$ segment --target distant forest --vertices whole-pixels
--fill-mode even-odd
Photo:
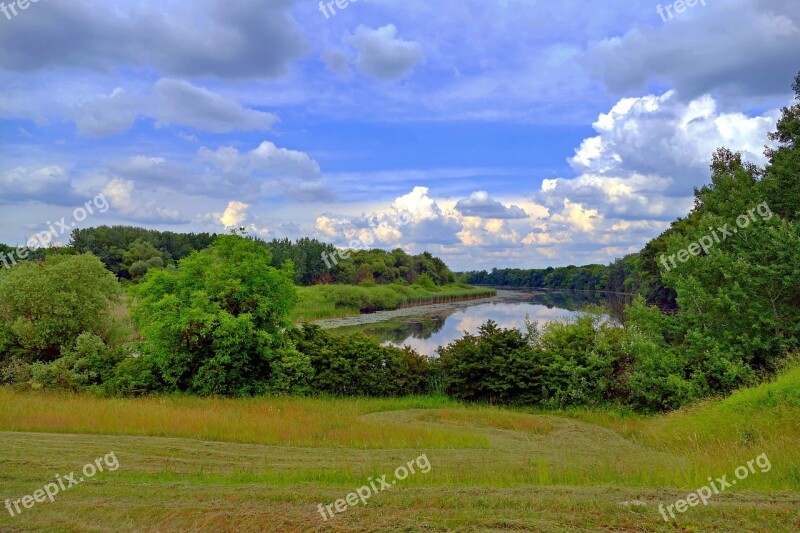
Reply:
[[[551,267],[540,269],[497,269],[467,272],[463,274],[467,283],[494,287],[573,290],[584,291],[602,291],[630,295],[641,294],[649,303],[665,308],[675,308],[675,292],[666,287],[652,256],[647,249],[655,244],[657,239],[641,252],[618,259],[609,265],[592,264],[583,266]]]
[[[293,264],[295,284],[302,286],[326,283],[355,284],[367,282],[380,285],[400,282],[412,284],[425,273],[437,286],[455,282],[455,276],[443,261],[426,252],[418,255],[411,255],[400,249],[388,251],[378,249],[352,251],[349,260],[326,264],[325,257],[330,257],[338,249],[334,246],[309,237],[292,241],[286,238],[268,241],[247,237],[263,244],[270,254],[272,267],[281,268],[289,260]],[[67,255],[90,253],[99,258],[108,270],[122,280],[141,281],[150,269],[172,269],[181,260],[210,246],[217,235],[206,233],[179,233],[126,226],[100,227],[73,230],[68,247],[62,248],[39,249],[29,255],[28,259],[40,260],[48,254]],[[11,247],[0,244],[0,252],[11,253]]]

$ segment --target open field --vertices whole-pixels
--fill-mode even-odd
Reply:
[[[532,413],[458,404],[448,400],[428,397],[384,400],[290,399],[229,400],[184,398],[110,399],[42,394],[20,394],[0,389],[0,502],[30,494],[52,480],[114,451],[120,465],[58,495],[54,503],[41,503],[15,517],[0,513],[0,531],[724,531],[795,531],[800,529],[800,432],[799,371],[791,371],[774,383],[739,393],[726,400],[659,417],[621,416],[602,412]],[[771,470],[757,470],[736,486],[712,497],[708,506],[693,507],[667,525],[657,510],[708,484],[707,477],[733,476],[735,468],[763,453],[769,455]],[[419,472],[325,522],[316,505],[331,503],[384,474],[389,474],[424,453],[432,466],[428,473]]]

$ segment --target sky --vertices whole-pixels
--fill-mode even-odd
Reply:
[[[69,244],[69,228],[122,224],[179,232],[224,232],[240,227],[263,239],[309,236],[344,247],[362,245],[441,256],[453,269],[530,268],[608,262],[638,250],[692,208],[693,189],[708,182],[711,154],[721,145],[743,153],[750,162],[764,164],[764,146],[782,108],[792,102],[791,83],[800,68],[800,4],[794,0],[697,0],[693,6],[646,0],[563,1],[515,0],[342,0],[322,3],[310,0],[5,0],[0,7],[0,242],[17,246],[52,226],[63,232],[56,244]],[[79,210],[101,194],[108,209]]]

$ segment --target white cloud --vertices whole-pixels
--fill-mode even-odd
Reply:
[[[219,220],[227,228],[234,227],[240,225],[247,217],[247,212],[250,206],[249,205],[239,201],[230,201],[228,204],[226,209]]]
[[[155,200],[145,200],[136,192],[134,182],[118,178],[112,178],[105,186],[102,192],[111,205],[115,215],[121,215],[128,220],[144,223],[182,224],[189,222],[179,211],[156,205]]]
[[[96,137],[104,137],[123,133],[130,129],[139,117],[147,117],[155,120],[157,127],[177,125],[215,133],[224,133],[234,131],[267,131],[280,119],[271,113],[245,108],[241,104],[202,87],[195,86],[187,81],[163,78],[157,81],[151,91],[133,96],[118,86],[108,95],[101,94],[77,106],[74,113],[76,125],[79,133]]]
[[[579,176],[569,179],[545,180],[536,198],[547,206],[560,205],[566,199],[577,202],[606,216],[631,217],[666,220],[685,215],[691,205],[693,188],[708,181],[710,158],[716,149],[723,146],[742,152],[745,158],[756,163],[764,163],[763,145],[769,131],[773,130],[778,114],[777,109],[758,116],[720,112],[714,99],[707,94],[687,103],[681,102],[673,90],[660,95],[621,99],[608,113],[602,114],[593,125],[598,135],[584,140],[569,163]]]
[[[131,128],[137,119],[137,102],[132,98],[121,88],[117,87],[108,95],[100,95],[80,106],[76,114],[76,125],[79,133],[96,137],[103,137],[124,132]]]
[[[69,173],[65,168],[58,166],[49,166],[31,170],[24,167],[19,167],[0,172],[0,203],[7,203],[35,201],[56,205],[69,205],[78,203],[81,199],[74,189]]]
[[[211,164],[219,170],[227,174],[249,175],[259,173],[270,178],[280,178],[310,180],[318,179],[320,175],[320,168],[317,162],[310,158],[306,153],[284,148],[279,148],[272,142],[264,141],[254,150],[244,153],[233,147],[224,147],[214,150],[204,147],[200,149],[198,156],[200,160]]]
[[[780,96],[788,93],[787,74],[797,71],[797,51],[800,47],[800,4],[786,0],[739,0],[729,2],[710,2],[705,6],[699,6],[664,23],[654,14],[658,24],[654,26],[635,25],[621,36],[608,37],[590,45],[583,61],[601,77],[609,88],[617,94],[643,90],[654,83],[674,87],[686,101],[712,91],[728,96],[743,97]]]
[[[361,72],[380,79],[388,80],[399,79],[409,74],[415,66],[425,62],[425,57],[421,43],[403,40],[397,37],[397,29],[395,25],[389,24],[377,29],[371,29],[363,25],[359,25],[354,34],[345,36],[345,42],[355,47],[358,51],[357,66]]]
[[[277,147],[273,142],[265,141],[252,151],[242,152],[236,148],[227,146],[213,150],[206,147],[201,148],[198,153],[198,161],[211,165],[205,180],[216,184],[218,188],[235,187],[254,197],[260,197],[284,195],[300,202],[315,202],[333,200],[334,196],[323,180],[319,164],[305,152]]]

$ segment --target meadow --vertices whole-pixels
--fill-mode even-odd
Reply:
[[[85,463],[114,450],[121,468],[104,473],[16,517],[0,516],[0,531],[497,531],[797,531],[800,523],[800,369],[795,367],[769,383],[665,415],[645,416],[617,412],[584,410],[547,412],[468,405],[433,396],[386,399],[288,398],[223,399],[170,396],[130,399],[115,399],[60,393],[0,391],[0,502],[30,494],[57,475],[79,470]],[[736,467],[761,454],[768,454],[772,469],[754,473],[734,487],[712,498],[708,506],[694,507],[667,524],[657,510],[708,483],[708,477],[731,476]],[[371,479],[389,474],[424,452],[432,465],[428,474],[418,473],[330,520],[323,520],[316,507],[342,498]]]

